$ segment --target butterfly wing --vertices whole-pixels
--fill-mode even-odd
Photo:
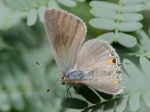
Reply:
[[[119,72],[120,68],[119,62],[119,58],[117,54],[113,48],[108,44],[106,42],[94,39],[90,40],[84,44],[79,53],[77,58],[76,65],[78,69],[84,72],[84,76],[82,78],[79,82],[80,83],[82,83],[97,90],[110,94],[119,94],[122,90],[122,80],[121,76]]]
[[[56,61],[60,69],[64,73],[70,69],[73,69],[76,59],[78,52],[85,37],[86,32],[86,28],[84,24],[80,19],[73,15],[65,11],[58,9],[49,9],[47,10],[46,10],[44,18],[45,20],[45,27],[51,46]]]
[[[122,79],[120,74],[118,73],[113,72],[111,73],[106,71],[100,70],[96,69],[98,70],[94,70],[86,74],[85,75],[81,81],[80,83],[82,83],[99,91],[110,94],[120,94],[123,90]]]

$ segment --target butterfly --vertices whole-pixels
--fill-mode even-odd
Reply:
[[[114,95],[122,93],[123,90],[122,77],[120,73],[120,61],[119,57],[116,52],[108,43],[101,40],[95,39],[88,40],[88,41],[83,44],[86,35],[87,29],[85,24],[81,19],[74,15],[63,10],[59,9],[48,9],[45,11],[44,20],[44,24],[52,50],[54,56],[57,64],[59,68],[62,72],[62,77],[58,80],[63,84],[72,86],[76,86],[85,85],[98,91],[100,91],[109,94],[114,94]]]

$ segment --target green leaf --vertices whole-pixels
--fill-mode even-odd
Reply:
[[[7,30],[19,24],[20,22],[21,24],[21,17],[25,16],[21,13],[17,12],[16,12],[12,10],[11,10],[2,2],[0,2],[0,15],[1,13],[0,22],[0,30]]]
[[[146,106],[150,108],[150,91],[147,92],[146,91],[143,95],[143,98],[145,102],[146,105],[148,105]]]
[[[119,6],[113,3],[101,1],[91,1],[90,4],[91,7],[101,7],[111,10],[117,11],[118,7]]]
[[[21,1],[25,4],[26,4],[25,8],[23,9],[28,10],[33,7],[35,8],[39,6],[36,5],[41,3],[39,3],[40,1],[31,0],[33,1],[29,0],[24,0],[26,1]]]
[[[89,112],[89,109],[90,111],[92,107],[88,107],[86,108],[82,111],[80,112]]]
[[[148,0],[144,2],[145,7],[144,7],[146,11],[150,9],[150,0],[149,2]]]
[[[137,43],[137,41],[135,37],[131,35],[123,33],[118,33],[118,42],[122,45],[128,47],[134,47]]]
[[[115,100],[110,100],[110,101],[105,103],[104,108],[104,112],[114,112]]]
[[[149,76],[150,71],[149,66],[150,68],[150,63],[148,59],[144,57],[140,57],[140,63],[143,70],[147,79],[150,80],[150,74]]]
[[[149,51],[150,49],[150,40],[148,36],[143,30],[140,30],[136,32],[137,37],[139,41],[139,43],[141,43],[144,48]]]
[[[99,112],[100,108],[101,108],[102,104],[97,104],[99,105],[96,105],[92,108],[91,112]]]
[[[44,14],[46,10],[46,6],[44,4],[42,7],[41,5],[38,9],[38,12],[39,18],[41,22],[44,22]]]
[[[102,29],[107,30],[114,30],[116,26],[116,23],[115,22],[110,20],[104,19],[94,18],[96,19],[91,19],[89,23],[93,26],[93,27]]]
[[[75,7],[76,6],[76,2],[72,0],[57,0],[58,2],[68,7]]]
[[[118,26],[118,30],[121,31],[126,32],[130,32],[138,30],[142,28],[142,24],[138,22],[121,22],[123,23],[119,23]]]
[[[130,4],[132,5],[126,5],[122,7],[120,11],[123,12],[129,13],[132,12],[139,12],[143,10],[144,10],[144,5],[142,4],[132,4],[134,5]]]
[[[77,0],[75,1],[81,2],[85,2],[85,0]]]
[[[107,100],[109,100],[113,98],[113,95],[104,93],[99,91],[96,92],[104,99]]]
[[[100,101],[100,100],[99,96],[92,91],[92,90],[85,86],[82,86],[78,87],[74,87],[74,89],[75,89],[77,94],[81,95],[83,97],[88,101],[94,104],[101,102]],[[88,94],[87,95],[87,93],[88,93]]]
[[[124,111],[126,107],[128,102],[127,103],[128,99],[128,96],[125,96],[117,100],[116,111],[117,112],[123,112]]]
[[[8,95],[5,91],[5,93],[1,91],[0,94],[0,110],[4,112],[10,111],[11,109],[11,103]]]
[[[130,77],[130,78],[135,85],[138,90],[137,90],[134,92],[139,91],[144,91],[150,89],[150,87],[147,85],[149,85],[147,79],[145,77],[144,78],[142,74],[134,64],[130,61],[126,59],[124,59],[123,62],[124,63],[123,66],[128,74],[129,74],[133,77]],[[142,82],[142,86],[141,83],[138,82]]]
[[[90,10],[90,13],[94,15],[96,17],[100,17],[112,20],[115,20],[117,15],[116,12],[108,9],[104,9],[101,7],[97,7],[99,8],[94,8]]]
[[[82,100],[75,98],[64,98],[61,103],[61,106],[66,108],[77,109],[83,109],[87,107],[88,105],[88,103]]]
[[[150,102],[149,98],[150,98],[149,92],[150,88],[148,84],[149,82],[149,78],[144,77],[146,76],[146,74],[138,73],[139,72],[137,68],[136,69],[132,66],[132,62],[130,65],[130,63],[127,65],[128,64],[124,64],[122,65],[127,66],[131,67],[130,68],[130,70],[128,68],[128,71],[125,66],[125,70],[126,69],[128,73],[128,75],[130,71],[136,73],[135,74],[134,76],[134,73],[131,77],[130,75],[130,79],[133,83],[128,85],[132,86],[133,84],[138,88],[139,92],[135,92],[131,94],[130,93],[129,104],[129,108],[128,106],[126,107],[130,109],[128,110],[133,111],[147,110],[147,108],[148,107],[150,106]],[[145,70],[148,71],[149,69],[149,68],[145,66],[149,66],[147,65],[150,64],[150,63],[146,58],[142,57],[141,58],[140,60],[141,66],[144,72],[145,73],[146,73]],[[143,106],[141,105],[145,106],[143,107],[145,109],[142,109],[142,107],[140,107],[140,105]],[[143,103],[144,103],[143,101],[144,99],[145,103],[144,105]],[[141,96],[141,95],[143,95],[142,99]],[[146,107],[145,105],[146,104],[148,106]],[[128,109],[125,109],[126,112]],[[146,69],[143,69],[144,67]],[[140,83],[140,84],[137,83],[141,82]],[[126,62],[127,63],[127,59]],[[127,81],[126,83],[128,83]],[[143,104],[139,104],[141,103]]]
[[[37,10],[36,9],[32,9],[28,12],[27,17],[27,25],[30,26],[34,25],[36,23],[37,19]]]
[[[133,53],[129,53],[129,55],[134,55],[138,57],[141,56],[147,56],[145,57],[150,58],[150,41],[149,37],[146,33],[145,31],[141,30],[137,31],[136,32],[136,36],[138,40],[139,44],[138,43],[134,49],[134,46],[131,50],[135,52]]]
[[[123,35],[127,38],[120,38],[117,36],[120,35],[122,36],[122,34],[119,34],[119,32],[131,32],[136,31],[141,29],[143,25],[139,22],[137,22],[143,19],[143,18],[142,14],[136,12],[139,12],[143,10],[143,6],[145,5],[139,3],[123,5],[121,1],[121,6],[119,3],[119,5],[112,3],[100,1],[92,1],[91,3],[90,1],[90,6],[92,6],[92,10],[90,10],[91,14],[93,14],[96,18],[91,19],[89,23],[94,27],[97,28],[107,30],[113,30],[114,33],[115,31],[115,36],[111,37],[104,37],[104,40],[109,41],[107,42],[112,43],[113,41],[117,42],[119,38],[119,43],[126,47],[132,47],[136,45],[137,41],[133,36],[126,34],[128,35]],[[123,40],[126,39],[126,41]],[[130,40],[131,38],[131,42]]]
[[[25,104],[21,95],[19,91],[16,90],[15,92],[12,92],[11,96],[12,106],[17,110],[22,111],[24,109],[25,105]]]
[[[50,0],[48,4],[48,8],[59,8],[58,4],[56,3],[58,2],[51,0],[53,1]]]
[[[134,78],[135,80],[134,76],[133,79],[131,79],[132,77],[131,78],[132,74],[128,74],[128,72],[122,71],[122,74],[124,86],[124,92],[127,94],[134,94],[137,90],[138,92],[138,89],[134,83],[133,80]],[[128,66],[131,64],[129,63],[124,59],[123,62],[123,68],[125,65]],[[127,70],[127,69],[126,68],[126,70]]]
[[[12,0],[14,1],[10,0],[7,0],[9,6],[17,10],[22,10],[27,8],[28,7],[26,3],[24,1],[20,0]]]
[[[139,102],[140,97],[140,93],[135,93],[134,95],[130,96],[129,101],[129,106],[131,111],[137,111],[138,110],[140,105]]]
[[[109,44],[113,43],[115,34],[113,32],[109,32],[111,33],[108,33],[98,36],[97,39],[103,40],[108,42]]]
[[[142,0],[122,0],[122,3],[125,4],[131,4],[142,3],[144,1]]]
[[[33,106],[38,107],[42,107],[43,103],[39,97],[39,95],[33,92],[28,91],[28,92],[25,93],[25,97],[28,103]]]
[[[133,22],[139,21],[143,19],[143,16],[141,14],[137,13],[124,13],[120,15],[120,21],[126,22],[130,22],[135,21]]]

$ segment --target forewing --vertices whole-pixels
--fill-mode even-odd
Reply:
[[[80,19],[73,15],[65,11],[58,9],[49,9],[47,10],[46,10],[44,18],[45,20],[45,27],[53,52],[56,61],[59,67],[62,71],[64,74],[68,69],[72,69],[74,66],[76,60],[77,54],[85,37],[86,32],[86,28],[84,24]]]
[[[120,69],[120,65],[119,58],[117,54],[113,48],[108,44],[106,42],[94,39],[92,39],[85,43],[81,49],[81,50],[78,55],[76,65],[78,69],[84,72],[84,75],[80,81],[80,83],[84,84],[97,90],[110,94],[119,94],[123,89],[122,80],[121,75],[119,71]]]

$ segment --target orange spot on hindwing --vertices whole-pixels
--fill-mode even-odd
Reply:
[[[111,64],[115,64],[116,63],[116,59],[114,58],[115,59],[110,59],[107,61]]]
[[[117,85],[120,83],[116,80],[112,82],[116,85]]]

